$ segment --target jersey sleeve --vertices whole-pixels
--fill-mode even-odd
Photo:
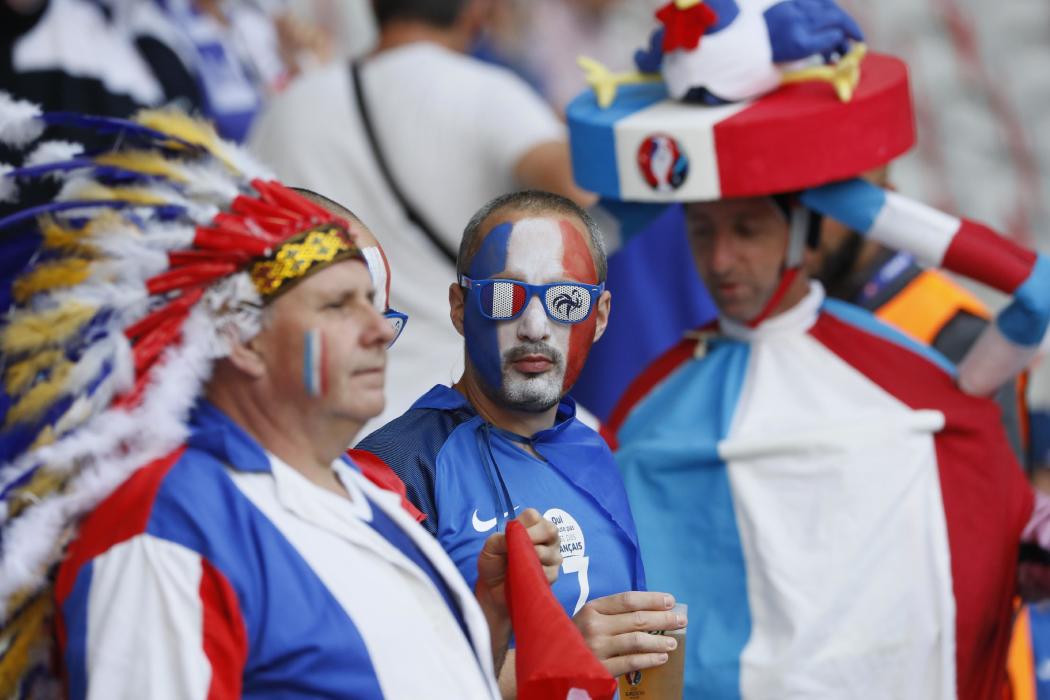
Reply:
[[[418,409],[408,412],[369,435],[356,445],[355,451],[369,453],[386,465],[403,484],[408,500],[425,518],[420,522],[432,535],[437,536],[439,519],[435,484],[437,468],[437,457],[448,437],[458,424],[469,418],[469,414],[453,411]]]
[[[69,697],[145,697],[162,699],[240,698],[242,676],[247,656],[247,637],[235,594],[226,578],[205,559],[188,548],[146,533],[118,543],[93,559],[65,563],[56,589],[59,612],[59,641],[67,675]]]
[[[959,364],[959,386],[968,393],[986,397],[1028,366],[1035,356],[1050,321],[1050,258],[1027,249],[980,223],[952,216],[859,179],[855,179],[812,189],[802,194],[803,205],[844,223],[852,229],[891,248],[912,253],[920,263],[944,268],[1010,295],[1012,299],[985,330]]]

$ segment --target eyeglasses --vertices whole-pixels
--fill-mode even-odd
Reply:
[[[391,347],[397,340],[403,331],[408,321],[408,315],[388,307],[388,309],[383,314],[393,328],[394,336],[388,344],[387,348]]]
[[[533,285],[513,280],[499,279],[474,280],[461,275],[459,282],[461,286],[469,290],[477,290],[476,298],[482,315],[491,320],[502,321],[515,319],[522,313],[534,296],[539,296],[548,317],[553,321],[566,324],[580,323],[588,318],[598,298],[604,290],[604,284],[594,285],[572,282],[559,282],[543,285]]]

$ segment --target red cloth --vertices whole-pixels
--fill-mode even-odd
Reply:
[[[588,697],[578,692],[585,691],[592,700],[611,700],[616,692],[616,682],[587,646],[581,634],[561,607],[551,590],[527,532],[519,522],[511,521],[507,526],[508,567],[506,585],[506,594],[516,641],[516,675],[519,700],[566,700],[572,690],[577,689],[571,700]]]
[[[676,50],[694,50],[698,48],[702,37],[708,28],[715,25],[718,20],[717,14],[702,1],[697,4],[685,10],[678,9],[673,1],[657,10],[656,17],[664,26],[665,31],[662,46],[664,53]]]

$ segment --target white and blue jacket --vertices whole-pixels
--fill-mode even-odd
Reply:
[[[216,408],[204,402],[197,410],[186,445],[139,470],[89,516],[72,545],[56,579],[57,626],[69,697],[208,698],[336,698],[359,699],[445,697],[489,699],[497,697],[488,629],[475,598],[443,551],[403,511],[397,497],[372,485],[346,462],[332,465],[352,499],[327,492],[272,455]]]

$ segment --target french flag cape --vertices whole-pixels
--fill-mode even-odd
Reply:
[[[684,697],[727,698],[915,698],[997,698],[1004,678],[1020,537],[1033,507],[1033,496],[1004,436],[994,402],[959,392],[953,365],[854,306],[828,300],[815,282],[806,298],[793,308],[751,329],[725,319],[686,339],[654,363],[635,382],[606,425],[631,500],[650,587],[670,592],[691,607]]]

